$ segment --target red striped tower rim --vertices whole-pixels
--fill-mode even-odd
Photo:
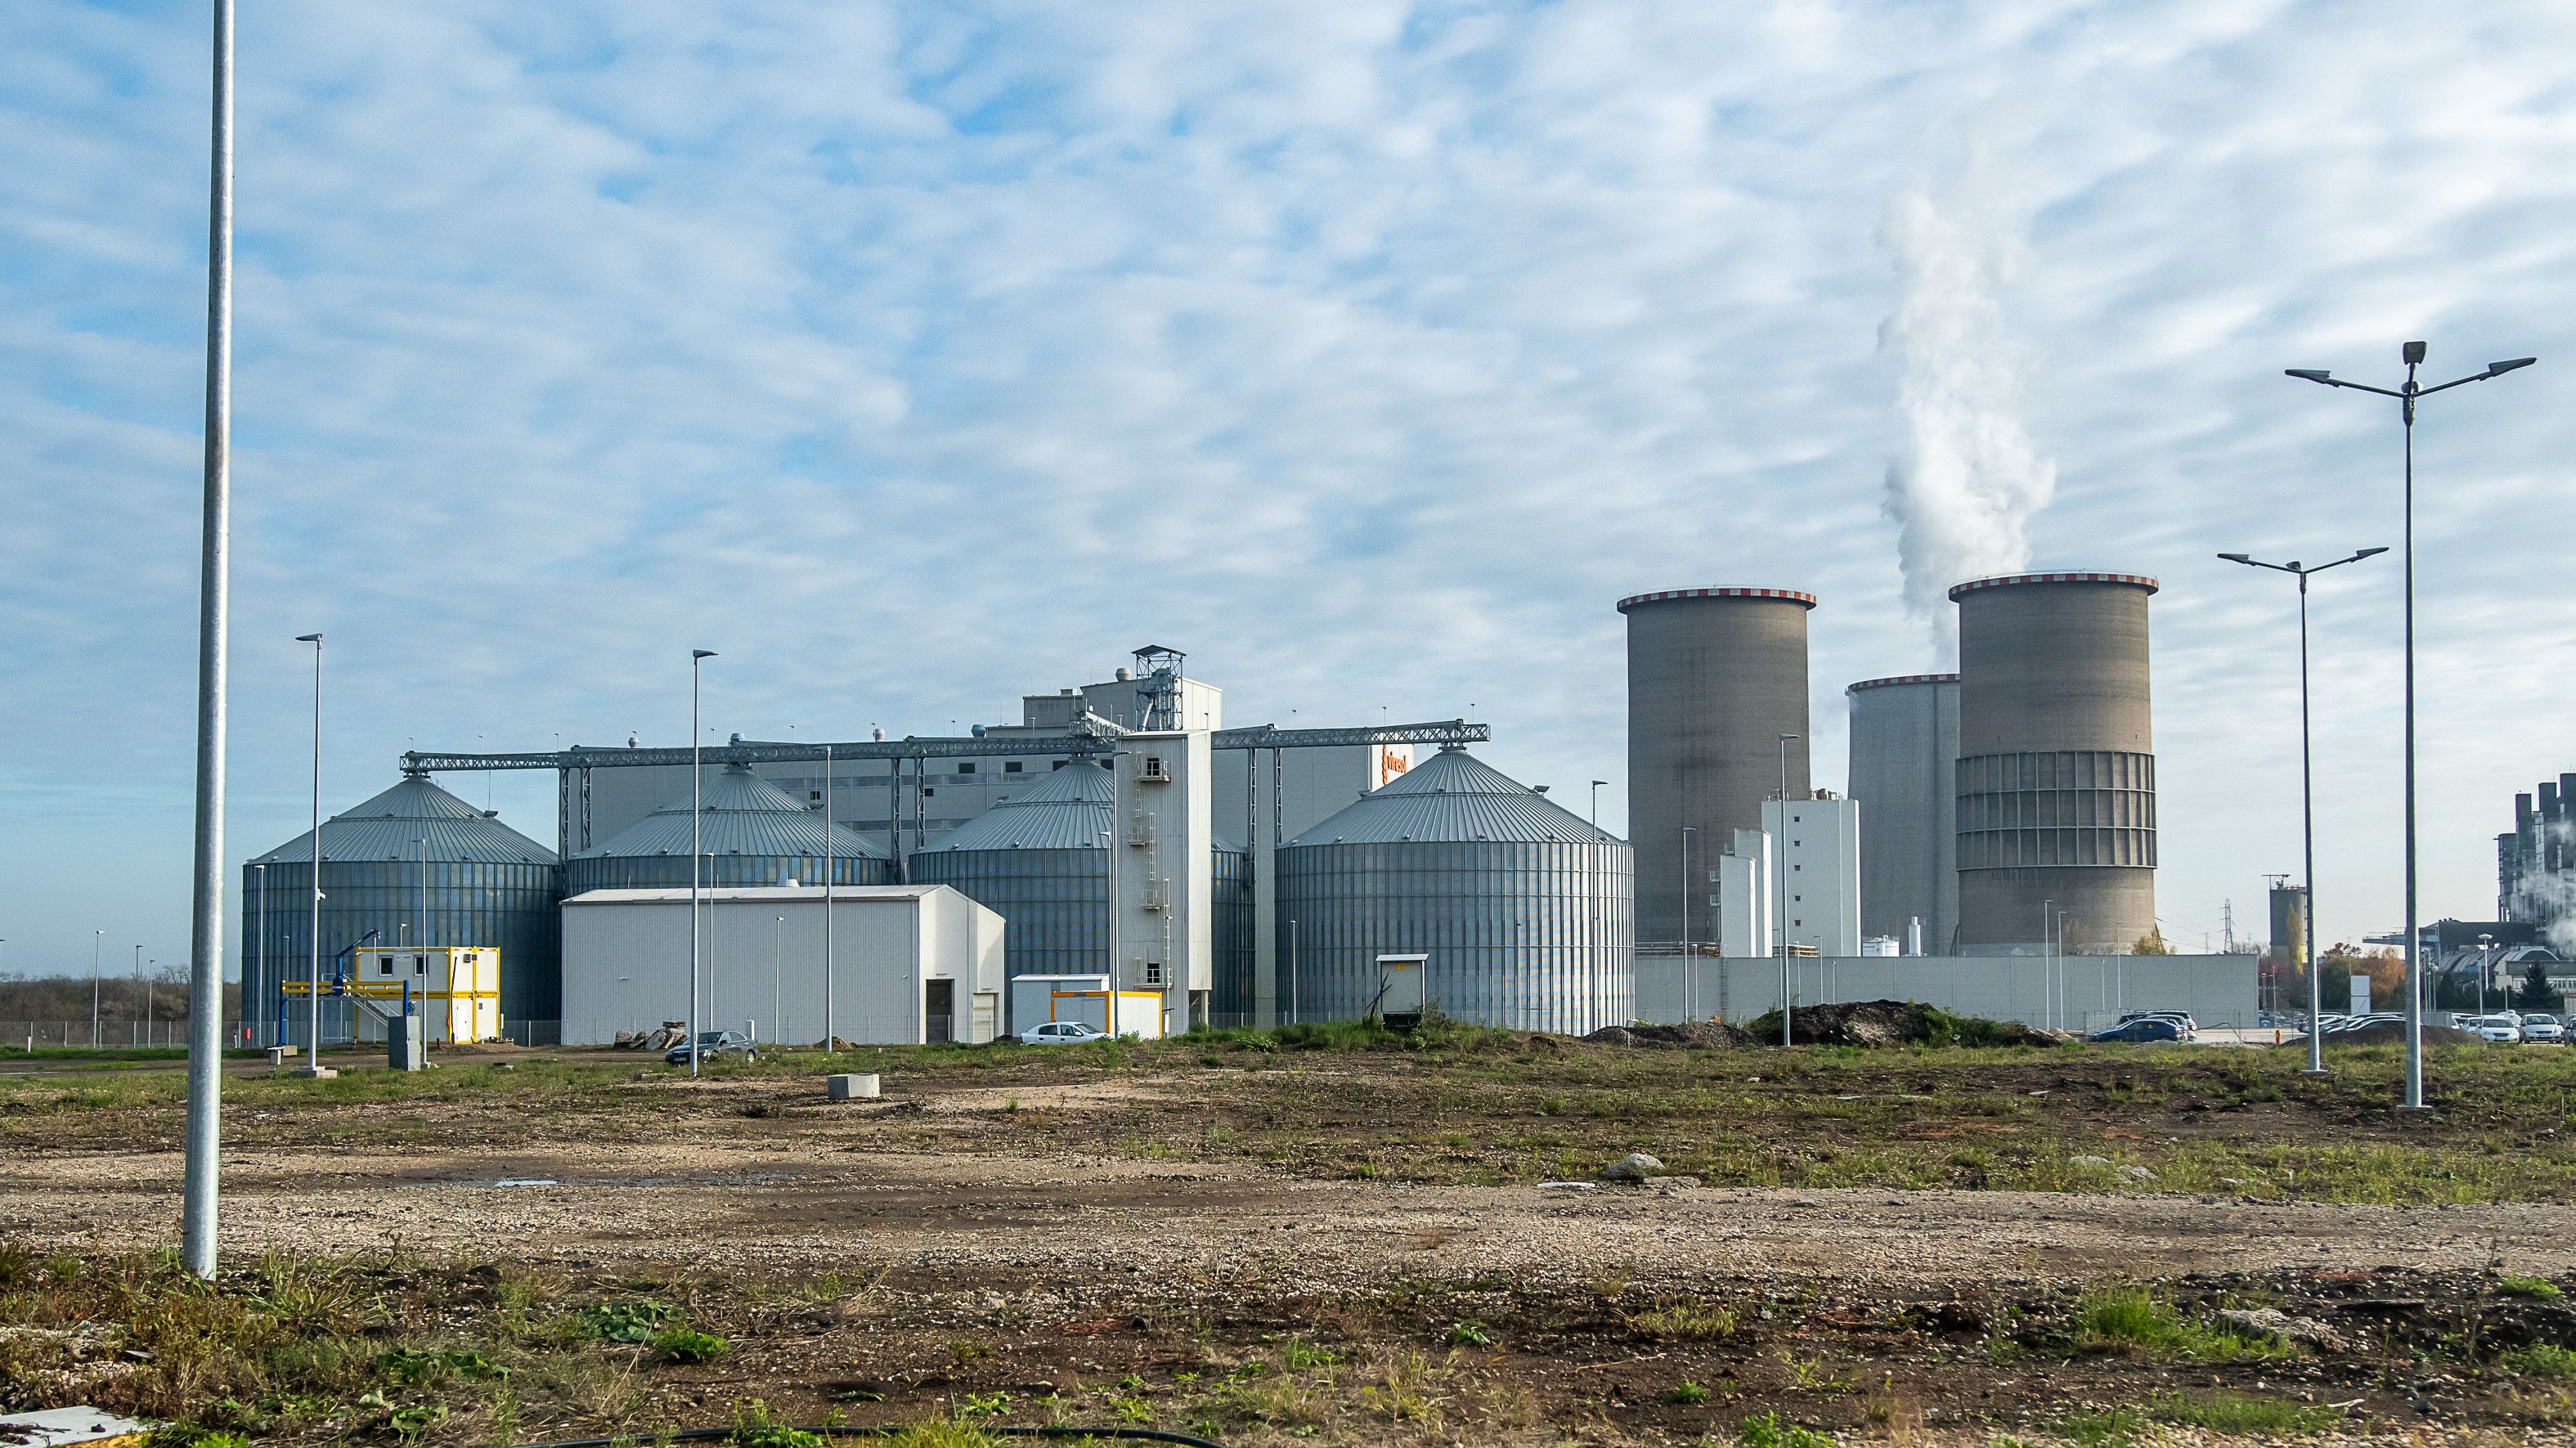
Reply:
[[[1856,682],[1847,686],[1847,694],[1872,689],[1923,684],[1956,683],[1960,676],[1956,673],[1930,673],[1901,676],[1893,676]]]
[[[2152,577],[2108,572],[2049,572],[1999,576],[1972,580],[1952,586],[1947,595],[1953,602],[1972,591],[2018,585],[2083,583],[2125,585],[2142,588],[2151,594],[2160,590],[2160,583]]]
[[[1620,613],[1627,613],[1633,606],[1664,601],[1709,598],[1740,598],[1774,600],[1795,603],[1812,610],[1819,602],[1816,595],[1791,590],[1753,587],[1712,587],[1704,588],[1668,590],[1638,594],[1621,599],[1616,607]]]

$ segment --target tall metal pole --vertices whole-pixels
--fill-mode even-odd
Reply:
[[[269,927],[265,899],[265,863],[253,865],[256,888],[254,950],[255,972],[263,995],[269,994],[265,966],[265,948]],[[249,1015],[252,990],[250,983],[246,980],[243,993],[243,1011],[245,1018]],[[272,1022],[272,1036],[276,1035],[276,1023]],[[192,1011],[194,1006],[192,977]]]
[[[2488,380],[2533,364],[2534,357],[2491,362],[2484,371],[2427,388],[2418,383],[2417,370],[2428,354],[2424,341],[2405,342],[2400,353],[2408,374],[2400,391],[2337,379],[2325,370],[2288,369],[2286,374],[2327,386],[2365,391],[2399,400],[2404,433],[2403,510],[2404,647],[2403,651],[2404,785],[2404,884],[2406,929],[2406,1065],[2403,1109],[2424,1110],[2422,1037],[2423,989],[2418,893],[2417,742],[2415,638],[2416,585],[2413,540],[2412,431],[2420,398],[2474,382]]]
[[[229,415],[231,316],[233,0],[213,0],[206,407],[204,437],[198,714],[191,916],[190,1039],[182,1225],[183,1268],[202,1279],[216,1271],[222,991],[223,837],[228,661]]]
[[[1597,1028],[1615,1023],[1603,1018],[1606,1011],[1604,980],[1602,930],[1600,916],[1602,893],[1601,869],[1603,856],[1602,839],[1597,822],[1599,789],[1607,782],[1599,780],[1591,780],[1589,825],[1591,830],[1590,852],[1588,856],[1591,896],[1592,931],[1589,952],[1592,980],[1593,1025]]]
[[[103,930],[94,931],[93,992],[93,1011],[89,1044],[94,1048],[100,1044],[101,1016],[101,981],[103,950]]]
[[[824,879],[823,980],[824,1048],[828,1059],[836,1046],[833,981],[834,961],[833,911],[835,862],[832,836],[834,792],[831,747],[827,743],[824,758]]]
[[[304,1072],[309,1075],[320,1068],[319,983],[320,951],[319,908],[323,895],[321,884],[322,855],[321,820],[319,809],[321,773],[321,718],[323,635],[318,632],[297,639],[314,645],[314,677],[311,810],[312,835],[309,919],[310,993],[308,997],[308,1063]]]
[[[702,825],[700,691],[701,660],[715,656],[713,651],[692,650],[692,710],[691,717],[692,799],[690,917],[690,948],[689,1051],[691,1077],[700,1075],[700,1032],[701,957],[700,928],[702,863]]]
[[[774,1029],[783,1030],[783,924],[785,916],[775,916],[773,931],[773,1015]]]
[[[1298,1004],[1298,922],[1293,918],[1289,921],[1290,945],[1290,1010],[1291,1024],[1296,1023],[1299,1017]]]
[[[1785,758],[1786,744],[1800,738],[1796,733],[1779,733],[1779,840],[1773,864],[1778,883],[1778,914],[1775,925],[1783,966],[1782,1045],[1792,1045],[1793,992],[1789,935],[1787,875],[1788,819]]]
[[[2309,582],[2306,570],[2299,573],[2301,744],[2303,835],[2302,966],[2307,978],[2310,1010],[2307,1019],[2308,1055],[2306,1074],[2323,1075],[2322,1042],[2322,991],[2315,958],[2315,876],[2310,687]]]

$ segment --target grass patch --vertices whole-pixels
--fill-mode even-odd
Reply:
[[[2560,1345],[2543,1343],[2525,1346],[2507,1351],[2498,1360],[2507,1370],[2520,1375],[2561,1380],[2576,1379],[2576,1351]]]
[[[2160,1423],[2199,1428],[2218,1433],[2254,1437],[2301,1435],[2322,1432],[2345,1421],[2342,1409],[2284,1399],[2215,1391],[2205,1394],[2174,1394],[2156,1399],[2147,1407],[2149,1416]]]
[[[2140,1285],[2116,1285],[2089,1289],[2078,1304],[2072,1344],[2078,1351],[2092,1353],[2140,1352],[2153,1356],[2232,1361],[2288,1356],[2289,1346],[2273,1339],[2249,1339],[2222,1328],[2212,1328],[2180,1314],[2163,1295]]]
[[[1824,1433],[1794,1422],[1783,1421],[1776,1412],[1747,1417],[1740,1426],[1738,1441],[1740,1448],[1834,1448],[1833,1439]]]
[[[2503,1295],[2546,1301],[2557,1301],[2563,1297],[2562,1290],[2548,1280],[2535,1277],[2509,1275],[2499,1279],[2496,1290]]]
[[[1681,1341],[1722,1341],[1735,1335],[1742,1327],[1741,1313],[1732,1305],[1705,1301],[1666,1299],[1625,1318],[1630,1330],[1644,1337]]]

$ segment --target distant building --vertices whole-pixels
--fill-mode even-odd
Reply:
[[[2515,795],[2515,829],[2498,837],[2498,920],[2530,924],[2565,953],[2576,952],[2576,772],[2539,784],[2535,792]]]

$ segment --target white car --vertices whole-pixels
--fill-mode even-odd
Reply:
[[[2529,1042],[2565,1043],[2567,1037],[2565,1023],[2558,1017],[2549,1013],[2535,1012],[2523,1015],[2521,1023],[2522,1041]]]
[[[2522,1030],[2513,1017],[2506,1015],[2488,1015],[2464,1020],[2460,1028],[2475,1033],[2483,1043],[2518,1043],[2524,1039]]]
[[[1072,1045],[1110,1039],[1105,1033],[1083,1022],[1048,1022],[1027,1029],[1020,1033],[1018,1038],[1024,1045]]]

